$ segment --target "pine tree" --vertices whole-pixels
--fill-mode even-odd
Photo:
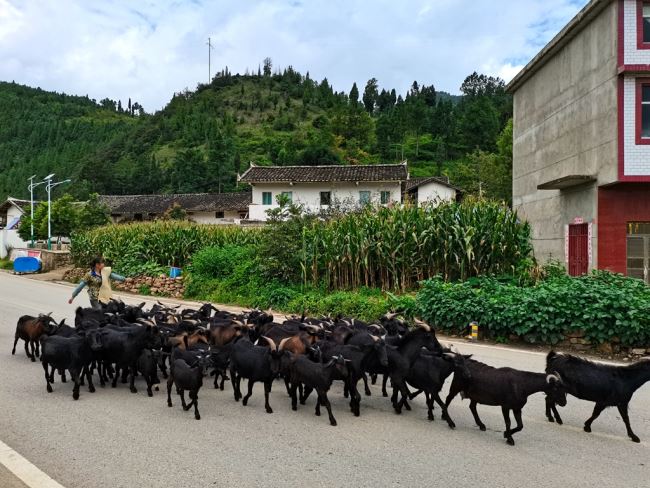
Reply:
[[[349,100],[351,105],[355,107],[358,105],[359,95],[359,91],[355,82],[352,87],[349,94]]]

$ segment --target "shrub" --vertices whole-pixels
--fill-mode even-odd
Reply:
[[[650,288],[638,280],[611,273],[598,271],[590,275],[574,278],[564,275],[553,276],[531,287],[524,287],[490,278],[451,284],[437,278],[424,282],[422,288],[417,297],[417,306],[423,318],[435,326],[451,332],[458,333],[464,330],[472,320],[476,320],[492,338],[506,337],[512,334],[522,337],[529,342],[558,343],[568,332],[580,330],[585,331],[585,337],[594,343],[600,343],[617,338],[626,346],[647,345],[650,340]]]
[[[192,263],[189,269],[192,273],[211,278],[224,278],[242,274],[250,270],[252,263],[256,255],[256,249],[252,246],[226,245],[222,247],[209,247],[201,250],[193,255],[192,259]]]

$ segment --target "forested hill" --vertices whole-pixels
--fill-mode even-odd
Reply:
[[[82,199],[90,192],[122,194],[168,192],[229,191],[236,189],[236,174],[247,168],[249,160],[261,164],[374,164],[408,160],[412,176],[445,175],[471,192],[480,189],[489,196],[508,199],[511,138],[509,128],[512,106],[501,80],[473,73],[462,83],[462,97],[436,92],[434,86],[414,83],[406,95],[378,88],[377,80],[371,78],[364,88],[354,85],[348,93],[335,92],[326,79],[318,82],[289,68],[273,74],[268,59],[263,72],[235,76],[226,69],[216,75],[210,85],[199,85],[196,90],[175,94],[165,108],[150,116],[136,101],[125,103],[48,92],[11,83],[0,83],[0,197],[27,195],[27,179],[33,174],[44,176],[49,173],[74,179],[68,191]]]

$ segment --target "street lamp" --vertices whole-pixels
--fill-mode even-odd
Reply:
[[[30,192],[31,219],[31,248],[35,247],[34,246],[34,193],[34,188],[43,184],[45,184],[45,181],[34,183],[33,179],[37,176],[35,174],[29,178],[30,183],[28,189]]]
[[[57,186],[63,184],[72,182],[68,179],[58,182],[53,182],[52,179],[55,174],[51,174],[44,178],[44,182],[46,185],[46,189],[48,197],[48,250],[51,250],[51,190]]]

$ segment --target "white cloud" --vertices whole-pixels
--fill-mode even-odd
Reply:
[[[129,97],[140,102],[149,110],[161,108],[175,92],[207,80],[207,36],[214,42],[213,71],[227,65],[234,72],[255,69],[264,57],[271,56],[277,66],[291,65],[317,79],[327,76],[337,90],[348,91],[355,80],[362,88],[368,78],[377,77],[382,86],[405,91],[413,80],[435,85],[438,89],[455,92],[466,75],[476,70],[510,79],[578,10],[587,0],[446,0],[330,0],[323,2],[272,0],[139,1],[121,0],[90,2],[83,0],[0,0],[0,78],[52,90],[125,100]]]

